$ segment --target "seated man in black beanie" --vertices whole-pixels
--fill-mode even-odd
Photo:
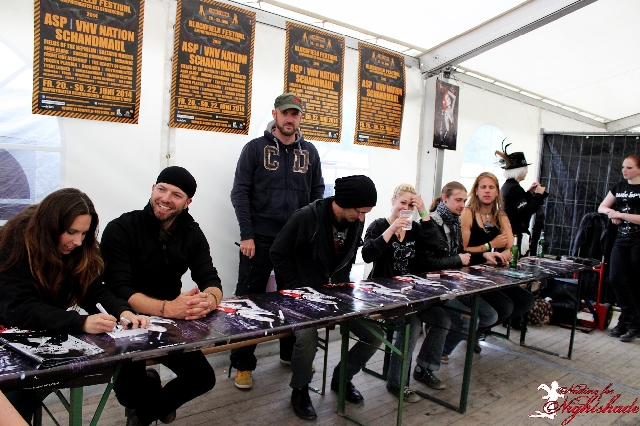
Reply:
[[[349,282],[349,276],[361,240],[365,215],[376,205],[377,195],[375,185],[368,177],[359,175],[336,179],[335,196],[315,201],[294,213],[277,236],[269,252],[275,269],[285,280],[284,289],[320,286],[325,284]],[[310,420],[317,417],[308,392],[308,386],[313,376],[312,365],[317,349],[318,334],[314,327],[294,331],[296,341],[291,359],[292,375],[290,385],[293,389],[291,399],[294,411],[299,418]],[[364,399],[351,382],[353,376],[363,368],[382,342],[357,322],[350,324],[350,331],[361,340],[352,347],[348,354],[347,371],[347,401],[358,404]],[[331,390],[338,391],[340,364],[334,368]]]
[[[163,169],[152,188],[151,196],[144,209],[125,213],[107,225],[102,236],[101,249],[105,263],[104,282],[119,297],[128,301],[137,313],[188,320],[201,318],[215,310],[222,297],[221,281],[213,264],[208,243],[202,231],[187,210],[197,187],[195,178],[185,169],[176,165]],[[157,361],[172,370],[177,376],[162,388],[160,377],[155,369],[145,367],[145,360],[124,363],[114,386],[117,399],[126,409],[127,425],[147,425],[159,419],[162,423],[171,423],[175,418],[178,407],[213,388],[215,384],[215,372],[201,351],[193,351],[159,357]],[[183,293],[181,278],[188,268],[197,287]]]

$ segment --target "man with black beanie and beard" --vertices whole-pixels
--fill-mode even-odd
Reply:
[[[365,215],[377,204],[377,193],[374,183],[367,176],[357,175],[337,179],[335,183],[335,196],[315,201],[294,213],[277,236],[270,250],[270,254],[275,270],[284,280],[283,289],[320,286],[325,284],[350,282],[349,275],[356,256],[357,248],[361,246]],[[317,348],[318,335],[315,327],[293,331],[296,341],[291,359],[292,377],[290,384],[293,390],[291,400],[295,414],[302,419],[312,420],[317,417],[308,392],[308,386],[313,377],[312,366]],[[356,321],[350,324],[350,331],[360,339],[349,351],[347,366],[347,401],[357,404],[362,402],[363,398],[351,381],[354,375],[362,369],[380,345],[381,341]],[[331,389],[338,392],[340,364],[334,370]]]

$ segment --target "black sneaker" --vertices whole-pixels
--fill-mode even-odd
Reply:
[[[622,323],[618,323],[615,327],[609,330],[608,335],[608,336],[613,337],[620,337],[626,333],[627,329],[626,325]]]
[[[636,337],[640,336],[640,329],[629,329],[625,334],[621,335],[619,339],[620,339],[621,342],[629,342],[633,341]]]
[[[313,420],[317,418],[316,412],[311,402],[309,394],[308,385],[300,389],[292,389],[291,401],[293,409],[296,415],[300,418],[306,420]]]
[[[413,376],[415,380],[419,381],[424,383],[431,388],[437,390],[441,390],[446,389],[446,385],[442,381],[437,378],[432,370],[426,369],[419,366],[416,366],[414,370]]]

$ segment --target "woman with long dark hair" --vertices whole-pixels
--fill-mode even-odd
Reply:
[[[42,202],[28,207],[8,221],[0,230],[0,324],[27,330],[39,331],[43,330],[75,334],[86,332],[96,334],[110,331],[115,327],[117,319],[124,318],[130,322],[133,328],[146,327],[149,323],[148,317],[135,315],[128,303],[115,297],[99,279],[104,267],[97,240],[98,217],[93,204],[87,195],[76,189],[66,188],[54,192],[44,198]],[[35,393],[28,391],[18,391],[7,395],[25,418],[29,422],[34,409]],[[78,305],[91,314],[82,314],[71,308]],[[98,312],[97,303],[101,304],[111,315]]]
[[[625,158],[622,165],[622,172],[624,180],[614,185],[598,208],[598,212],[607,214],[613,224],[617,226],[617,230],[611,254],[609,280],[614,290],[621,313],[616,326],[609,331],[609,336],[617,337],[623,342],[630,342],[640,335],[640,288],[637,282],[637,278],[640,274],[640,156],[632,155]]]

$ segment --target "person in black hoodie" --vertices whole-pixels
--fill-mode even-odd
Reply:
[[[263,136],[254,139],[245,145],[238,160],[231,196],[240,229],[239,270],[235,296],[265,293],[273,265],[269,256],[269,251],[276,236],[293,212],[322,197],[324,193],[324,186],[319,155],[312,143],[305,141],[299,128],[303,113],[303,101],[299,97],[286,92],[275,99],[272,115],[274,120],[268,124]],[[239,389],[249,389],[253,386],[252,371],[256,368],[257,360],[254,354],[256,344],[230,351],[231,366],[237,370],[234,382]],[[289,364],[293,345],[293,337],[280,339],[280,359],[283,364]],[[283,280],[276,271],[276,284]]]
[[[197,187],[195,179],[185,168],[172,166],[162,170],[152,188],[151,198],[144,209],[125,213],[108,224],[103,233],[101,247],[106,264],[104,281],[114,294],[128,301],[137,312],[167,318],[190,320],[201,318],[215,310],[223,297],[221,282],[213,265],[208,242],[202,231],[187,210]],[[126,407],[127,425],[148,424],[158,419],[165,423],[174,421],[177,407],[214,388],[216,375],[201,350],[159,357],[158,362],[170,368],[177,376],[163,387],[155,369],[145,369],[145,360],[124,363],[113,387],[118,401]],[[181,278],[188,268],[197,287],[183,293]]]
[[[127,302],[117,298],[101,283],[100,276],[104,267],[97,240],[98,217],[91,199],[78,189],[66,188],[51,193],[38,204],[30,206],[9,220],[0,230],[0,324],[27,330],[79,334],[84,332],[95,334],[111,331],[116,326],[116,318],[125,318],[131,322],[133,327],[147,327],[150,318],[135,315]],[[25,419],[30,422],[36,407],[35,390],[8,392],[8,397]],[[90,316],[69,308],[76,304],[86,310]],[[97,312],[96,303],[100,303],[111,315]]]
[[[320,286],[325,284],[350,282],[349,276],[358,248],[362,243],[363,223],[366,215],[376,205],[377,195],[375,186],[369,177],[360,175],[336,179],[335,196],[318,200],[297,211],[285,225],[274,241],[270,253],[276,272],[283,277],[283,289]],[[292,391],[291,401],[295,414],[302,419],[311,420],[317,417],[309,396],[308,387],[313,375],[312,364],[317,348],[318,335],[315,328],[294,329],[295,343],[291,359],[292,377],[290,384]],[[349,351],[347,363],[347,401],[360,404],[364,399],[351,382],[354,375],[362,369],[382,342],[363,326],[354,321],[350,325],[350,331],[360,339]],[[334,368],[331,390],[338,391],[340,364]],[[378,327],[378,333],[383,331]]]

